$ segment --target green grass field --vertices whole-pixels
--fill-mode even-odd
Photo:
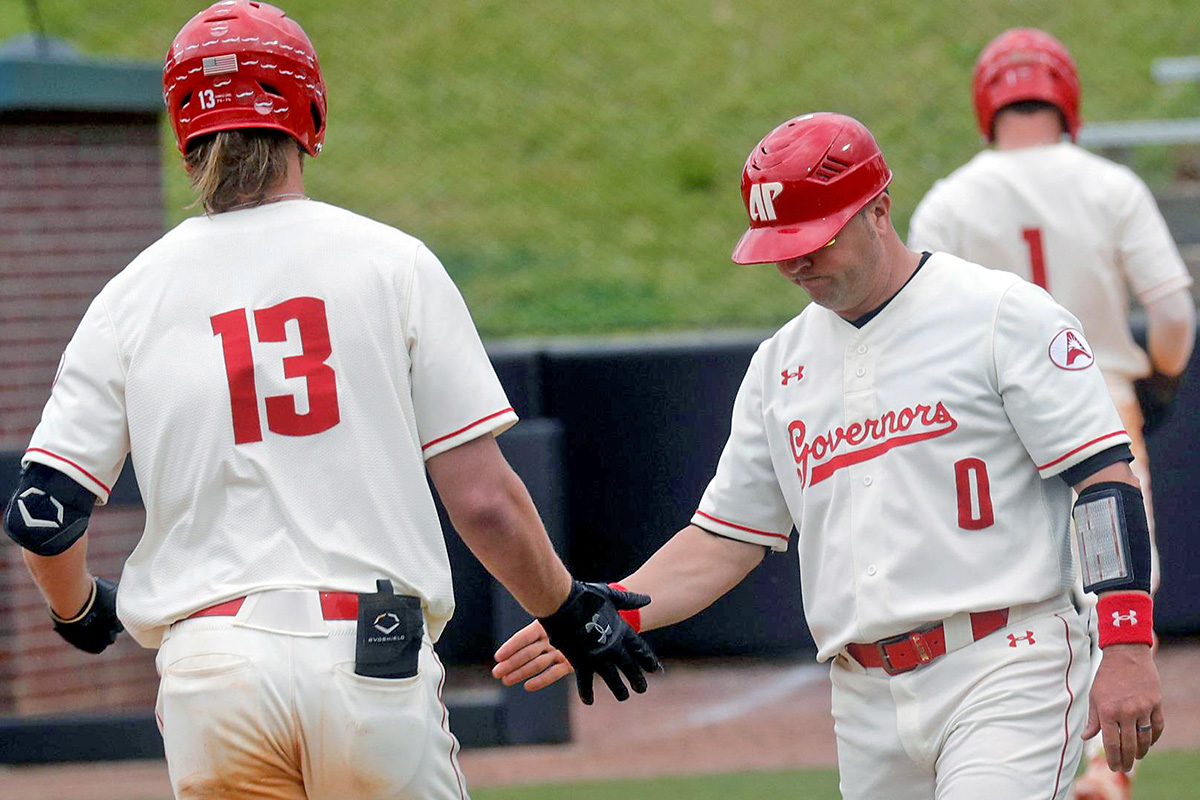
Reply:
[[[757,0],[613,0],[605,3],[565,0],[361,3],[279,0],[315,39],[329,89],[329,127],[325,153],[306,168],[309,193],[403,228],[423,239],[443,258],[486,336],[586,334],[657,330],[773,327],[799,311],[803,293],[782,284],[771,268],[736,268],[727,258],[745,223],[737,186],[743,160],[758,137],[800,111],[834,109],[860,117],[875,132],[897,176],[892,193],[902,234],[912,208],[932,183],[979,149],[968,92],[973,62],[981,46],[1007,26],[1037,24],[1061,36],[1073,50],[1084,78],[1084,116],[1092,120],[1193,116],[1200,105],[1200,85],[1156,86],[1149,71],[1154,57],[1195,54],[1200,31],[1194,0],[1136,3],[1066,0],[1054,4],[968,0],[953,4],[824,0],[789,5]],[[89,54],[160,61],[175,31],[205,3],[170,0],[38,0],[47,29]],[[164,136],[168,224],[188,215],[189,194],[173,148]],[[0,3],[0,39],[30,29],[24,3]],[[1149,152],[1141,165],[1158,180],[1169,180],[1173,156]]]
[[[783,800],[790,797],[799,800],[835,800],[839,797],[836,770],[798,770],[782,772],[762,772],[666,778],[651,780],[553,784],[472,790],[474,800],[611,800],[618,798],[629,800],[754,800]],[[1195,800],[1200,786],[1200,752],[1165,751],[1149,756],[1139,769],[1135,800]]]

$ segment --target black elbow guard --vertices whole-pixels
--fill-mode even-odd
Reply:
[[[1087,487],[1080,492],[1073,511],[1084,590],[1090,592],[1113,590],[1137,590],[1149,592],[1151,581],[1151,544],[1144,501],[1140,488],[1121,482],[1100,482]]]
[[[38,463],[31,463],[22,471],[19,484],[5,512],[4,525],[6,534],[22,547],[40,556],[58,555],[73,545],[85,532],[97,498],[94,494],[58,470]]]

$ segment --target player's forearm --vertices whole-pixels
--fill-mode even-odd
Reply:
[[[35,583],[52,611],[60,617],[66,619],[73,617],[89,600],[92,589],[92,578],[86,567],[87,537],[86,532],[75,544],[61,554],[47,557],[37,555],[23,548],[22,555]]]
[[[450,513],[456,529],[473,554],[532,616],[546,616],[558,609],[570,590],[571,577],[552,546],[535,507],[519,477],[513,473],[493,498],[482,500],[470,509]]]
[[[1195,336],[1195,308],[1189,291],[1185,289],[1165,296],[1147,306],[1147,349],[1153,366],[1156,371],[1169,376],[1178,375],[1185,369],[1193,348]]]
[[[630,590],[646,594],[652,598],[651,603],[640,610],[642,631],[663,627],[688,618],[706,608],[744,579],[763,559],[767,548],[708,533],[692,524],[680,531],[657,551],[648,561],[621,583]]]
[[[432,457],[427,462],[427,469],[457,532],[475,556],[508,590],[528,612],[536,616],[545,616],[557,610],[570,591],[571,578],[552,546],[526,488],[502,454],[493,436],[485,435]]]

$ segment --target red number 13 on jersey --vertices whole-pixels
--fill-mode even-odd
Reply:
[[[285,322],[296,319],[299,327],[302,353],[282,358],[285,378],[306,378],[309,411],[297,414],[295,397],[291,395],[268,396],[265,400],[267,425],[272,432],[289,436],[304,436],[323,432],[340,422],[335,372],[325,362],[332,353],[324,302],[318,298],[298,297],[268,308],[253,311],[259,343],[287,341]],[[255,380],[253,355],[246,309],[242,308],[211,316],[213,334],[221,337],[231,402],[235,443],[242,445],[263,440]]]

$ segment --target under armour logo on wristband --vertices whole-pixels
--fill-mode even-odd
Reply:
[[[585,624],[585,631],[598,634],[598,644],[602,645],[606,643],[609,635],[612,631],[612,627],[600,624],[600,614],[593,615],[592,621]]]
[[[1012,634],[1008,634],[1009,644],[1010,647],[1015,648],[1018,641],[1025,641],[1030,645],[1036,644],[1032,631],[1026,630],[1025,635],[1019,637]]]
[[[1112,612],[1113,627],[1120,627],[1122,621],[1126,622],[1131,626],[1138,625],[1137,614],[1136,610],[1131,609],[1127,615],[1122,615],[1116,611]]]

